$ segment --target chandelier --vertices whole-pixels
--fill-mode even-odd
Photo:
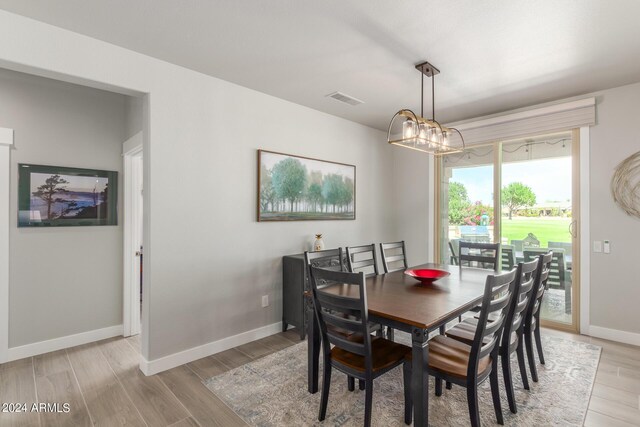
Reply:
[[[465,151],[465,144],[462,134],[456,129],[443,126],[435,120],[435,75],[441,72],[428,62],[419,63],[415,68],[421,72],[421,111],[419,116],[409,109],[403,109],[395,113],[389,125],[388,132],[388,143],[432,154],[436,156]],[[428,119],[424,117],[424,76],[431,77],[432,89],[431,97],[432,105],[432,118]]]

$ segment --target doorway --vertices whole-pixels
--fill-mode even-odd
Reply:
[[[436,211],[438,240],[438,262],[455,264],[458,242],[462,240],[480,242],[501,242],[501,270],[509,270],[519,262],[531,260],[542,252],[554,251],[548,289],[541,308],[542,325],[574,331],[578,330],[579,288],[579,238],[578,234],[579,208],[579,131],[569,131],[550,135],[534,136],[506,142],[498,142],[470,148],[463,153],[451,154],[438,159],[438,189],[440,210]]]
[[[128,140],[123,144],[124,175],[124,264],[123,321],[123,333],[125,337],[140,334],[141,330],[143,272],[142,268],[143,262],[143,164],[142,133],[140,132]]]

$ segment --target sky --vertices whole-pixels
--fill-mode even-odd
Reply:
[[[502,171],[502,187],[512,182],[520,182],[531,187],[536,196],[537,204],[553,201],[565,201],[571,198],[571,181],[572,177],[571,166],[571,157],[562,157],[547,159],[533,160],[522,162],[504,163]],[[493,167],[490,165],[481,167],[453,168],[451,181],[459,182],[465,185],[471,202],[481,201],[485,204],[492,204],[493,188]]]
[[[68,183],[61,186],[70,191],[87,192],[91,192],[95,189],[98,193],[104,191],[109,178],[103,177],[77,176],[60,174],[61,177],[68,181]],[[32,192],[36,191],[38,186],[45,184],[46,179],[50,178],[53,174],[51,173],[31,173],[31,190]]]

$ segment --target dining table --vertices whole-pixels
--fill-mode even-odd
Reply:
[[[481,303],[487,276],[495,273],[491,270],[427,263],[413,267],[411,269],[434,269],[445,270],[451,274],[430,284],[423,284],[407,274],[402,270],[373,276],[366,278],[366,293],[369,321],[378,324],[409,333],[411,337],[412,355],[412,376],[411,389],[414,408],[414,426],[428,426],[429,392],[429,373],[428,369],[429,335],[434,331],[443,330],[445,324]],[[319,325],[309,297],[307,311],[308,345],[308,389],[310,393],[316,393],[318,389],[319,358],[321,343]],[[344,284],[335,284],[322,289],[337,295],[358,297],[358,286]]]

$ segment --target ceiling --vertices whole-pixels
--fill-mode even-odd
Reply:
[[[135,0],[0,0],[0,8],[99,39],[331,114],[385,130],[392,115],[401,107],[419,110],[420,74],[413,65],[427,59],[442,71],[436,78],[436,119],[446,122],[479,116],[640,81],[640,0],[456,0],[321,0]],[[351,107],[325,96],[338,90],[365,102]],[[425,115],[431,110],[427,103]]]

